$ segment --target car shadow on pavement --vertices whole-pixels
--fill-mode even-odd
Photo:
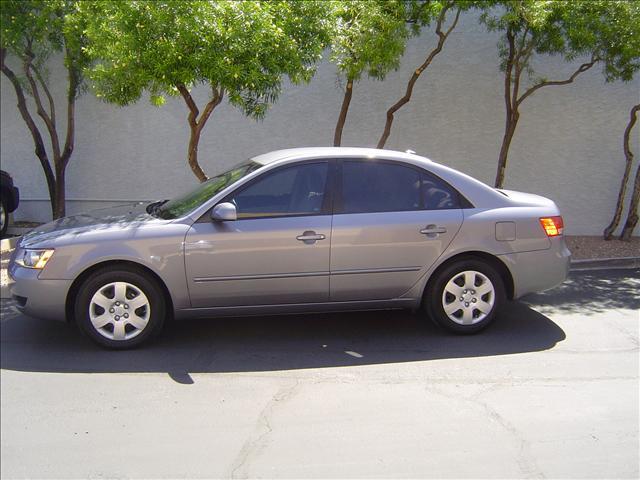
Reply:
[[[563,330],[548,318],[521,302],[510,302],[492,325],[481,334],[470,336],[459,336],[446,333],[418,315],[403,311],[389,311],[283,316],[177,320],[168,322],[160,337],[139,349],[126,351],[111,351],[102,349],[89,342],[73,325],[33,319],[16,313],[5,301],[1,328],[1,369],[35,372],[104,373],[137,372],[166,372],[178,383],[193,383],[190,373],[281,371],[312,368],[340,367],[500,355],[548,350],[566,338]]]

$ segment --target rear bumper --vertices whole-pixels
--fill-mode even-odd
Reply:
[[[71,280],[43,280],[38,278],[39,270],[20,267],[11,261],[8,272],[9,276],[13,281],[10,288],[12,297],[16,302],[16,307],[25,314],[32,317],[53,320],[65,321],[66,317],[65,307],[66,297],[72,282]]]
[[[518,298],[526,294],[547,290],[556,286],[564,281],[568,276],[570,265],[571,253],[567,247],[563,236],[550,238],[551,244],[550,249],[501,255],[499,257],[508,267],[512,275],[514,283],[514,298]]]

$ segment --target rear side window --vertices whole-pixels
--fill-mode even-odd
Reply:
[[[395,164],[370,161],[344,161],[342,167],[342,213],[358,213],[404,211],[421,210],[421,174],[417,169]]]
[[[437,177],[426,172],[422,173],[422,196],[423,208],[426,210],[432,210],[455,209],[461,208],[460,197],[457,191],[445,182]]]
[[[345,160],[342,164],[342,204],[341,213],[364,213],[402,211],[455,209],[462,208],[461,198],[458,192],[446,182],[424,170],[400,164],[371,161],[350,161]]]

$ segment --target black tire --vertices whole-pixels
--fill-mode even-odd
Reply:
[[[91,274],[79,287],[74,306],[75,319],[82,332],[97,344],[110,349],[126,349],[136,347],[161,331],[164,323],[167,308],[162,289],[154,278],[133,267],[125,266],[114,266],[101,269]],[[127,283],[126,295],[134,302],[133,294],[141,292],[145,295],[147,301],[144,306],[126,311],[120,309],[130,308],[126,305],[115,307],[115,290],[107,285],[117,283]],[[109,298],[110,291],[114,292],[113,307],[119,309],[112,314],[91,302],[100,289],[105,297]],[[100,311],[110,315],[110,323],[101,328],[96,328],[92,322],[90,313],[100,316]],[[130,338],[118,339],[108,338],[109,333],[115,337],[116,321],[119,327],[124,328],[126,336],[135,335]],[[146,325],[142,328],[137,328],[130,322],[134,317],[135,312],[137,318],[145,317]],[[113,317],[119,313],[125,315],[128,319]],[[130,311],[133,315],[128,317]]]
[[[493,266],[484,261],[474,258],[466,258],[455,262],[438,271],[428,284],[423,301],[423,305],[430,318],[438,325],[449,331],[459,334],[474,334],[484,329],[495,319],[496,313],[504,303],[506,298],[504,283],[500,275]],[[476,272],[480,275],[471,275],[478,289],[484,291],[488,286],[481,282],[490,281],[493,291],[485,294],[475,290],[464,290],[463,297],[452,299],[453,295],[448,291],[444,299],[446,285],[453,280],[459,287],[462,282],[464,288],[464,279],[463,272]],[[456,309],[456,302],[460,310],[449,312],[457,319],[453,320],[445,310],[445,303]],[[480,311],[476,306],[492,305],[489,311]],[[472,320],[464,319],[462,315],[470,315]],[[473,323],[461,324],[466,321]]]
[[[1,206],[0,211],[0,237],[4,237],[8,227],[9,219],[9,215],[8,206],[6,201],[4,197],[0,197],[0,202]]]

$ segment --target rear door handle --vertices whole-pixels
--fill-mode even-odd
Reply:
[[[420,233],[431,237],[432,236],[436,236],[439,234],[448,232],[446,231],[448,230],[444,227],[435,225],[436,224],[430,224],[425,227],[425,228],[420,230]]]
[[[297,236],[296,239],[305,243],[306,244],[313,244],[317,241],[319,240],[323,240],[326,238],[324,234],[318,234],[317,235],[315,231],[306,231],[301,235]]]

